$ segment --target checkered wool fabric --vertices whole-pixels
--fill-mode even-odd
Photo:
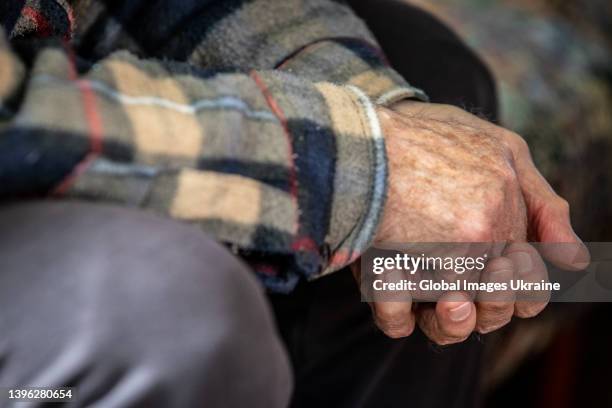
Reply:
[[[1,6],[4,34],[0,33],[0,196],[6,199],[45,195],[100,201],[139,207],[200,225],[202,229],[236,250],[251,265],[271,291],[290,291],[300,278],[311,279],[337,269],[356,259],[372,240],[386,194],[386,162],[384,142],[374,109],[376,103],[385,104],[407,97],[425,98],[420,91],[408,85],[388,67],[369,32],[347,7],[337,2],[318,0],[121,1],[24,1]]]

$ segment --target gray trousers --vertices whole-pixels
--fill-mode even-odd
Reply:
[[[78,401],[74,406],[115,407],[283,407],[289,404],[292,382],[289,360],[277,334],[270,308],[258,282],[239,260],[196,228],[134,210],[74,202],[35,202],[0,206],[0,387],[76,387]]]

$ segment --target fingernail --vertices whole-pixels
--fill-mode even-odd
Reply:
[[[457,322],[464,321],[470,316],[471,312],[471,302],[465,302],[449,310],[449,316],[452,321]]]
[[[589,266],[591,258],[589,251],[584,244],[580,243],[578,246],[573,262],[573,266],[577,269],[581,270],[585,269]]]

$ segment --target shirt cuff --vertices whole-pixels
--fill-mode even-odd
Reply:
[[[365,40],[354,38],[330,38],[314,42],[298,50],[279,64],[276,68],[284,70],[309,79],[315,82],[326,81],[344,85],[352,85],[363,91],[368,98],[378,105],[387,106],[404,99],[415,99],[428,102],[428,96],[420,89],[411,85],[389,66],[385,56],[377,46]]]
[[[286,266],[287,275],[271,274],[263,276],[265,284],[273,290],[287,292],[296,276],[290,272],[297,271],[309,281],[342,268],[355,260],[371,245],[384,207],[387,188],[387,161],[384,139],[376,111],[376,105],[363,90],[353,85],[339,85],[328,82],[316,82],[313,87],[297,87],[295,82],[289,90],[286,82],[262,73],[262,79],[266,82],[271,98],[275,100],[292,135],[294,157],[296,198],[299,211],[297,234],[291,246],[295,264]],[[317,123],[316,128],[308,129],[306,123]]]
[[[328,274],[353,262],[369,247],[374,237],[386,198],[387,184],[387,160],[383,135],[374,104],[364,91],[352,85],[339,88],[324,84],[318,85],[319,91],[326,97],[332,123],[336,130],[337,140],[336,171],[334,181],[334,195],[331,208],[329,233],[325,240],[330,252],[320,275]]]

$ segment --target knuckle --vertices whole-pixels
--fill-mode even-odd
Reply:
[[[518,134],[509,130],[504,129],[505,138],[514,151],[521,152],[529,151],[529,147],[525,139]]]
[[[507,256],[502,256],[504,257],[499,257],[491,259],[488,263],[487,268],[489,272],[496,272],[507,271],[510,276],[515,266],[513,261]]]
[[[529,147],[525,139],[518,134],[506,128],[498,127],[498,132],[496,133],[502,144],[505,148],[505,153],[507,153],[509,157],[521,156],[529,153]]]
[[[511,316],[504,316],[503,318],[497,319],[493,321],[478,323],[477,327],[477,331],[482,334],[486,334],[492,332],[501,328],[507,325],[511,320]]]
[[[513,303],[503,302],[490,302],[486,304],[486,308],[483,312],[483,321],[495,321],[507,319],[512,315],[513,309]]]
[[[546,210],[551,212],[561,217],[569,219],[570,215],[570,209],[571,211],[570,205],[568,201],[562,197],[555,194],[548,201],[545,205]]]
[[[446,346],[463,342],[464,341],[469,337],[469,333],[468,335],[462,336],[453,336],[443,335],[432,338],[430,336],[430,340],[439,346]]]
[[[493,222],[482,214],[469,216],[464,218],[459,228],[460,236],[464,237],[469,242],[487,242],[491,240],[493,236]]]
[[[529,150],[529,146],[527,142],[524,138],[517,134],[511,132],[511,136],[513,141],[514,141],[516,148],[519,153],[528,153],[530,149]]]
[[[405,305],[401,304],[397,305],[393,303],[385,303],[374,308],[374,319],[375,323],[388,337],[395,338],[405,337],[410,335],[414,328],[414,321],[410,307],[406,309]]]
[[[513,167],[509,163],[505,163],[497,168],[497,173],[500,180],[506,185],[510,184],[513,185],[517,182],[517,175]]]
[[[414,330],[414,324],[407,324],[402,326],[396,327],[385,327],[381,329],[386,336],[394,339],[406,337],[410,336]]]
[[[568,201],[561,197],[558,197],[555,201],[555,205],[563,215],[568,216],[569,216],[570,212],[570,205]]]
[[[494,137],[498,147],[500,148],[500,153],[505,157],[513,157],[513,149],[514,145],[513,138],[510,131],[506,129],[502,128],[497,128],[497,131],[494,131],[492,134]]]
[[[545,302],[522,302],[518,303],[514,313],[517,317],[524,318],[531,318],[536,316],[546,307],[547,303]]]
[[[442,327],[440,327],[440,337],[450,342],[459,342],[464,340],[468,338],[474,328],[475,321],[474,324],[469,327],[463,327],[452,325],[445,325]]]
[[[444,346],[461,342],[467,339],[470,335],[473,327],[469,328],[459,329],[455,327],[445,327],[439,324],[433,313],[426,314],[418,314],[418,325],[425,336],[433,343],[439,346]]]
[[[375,312],[376,318],[383,325],[392,327],[400,324],[405,321],[409,311],[405,311],[403,307],[389,306],[385,306],[381,307],[377,307]]]
[[[514,306],[513,302],[484,302],[479,305],[479,310],[476,330],[480,333],[488,333],[504,326],[510,322],[514,311]]]

